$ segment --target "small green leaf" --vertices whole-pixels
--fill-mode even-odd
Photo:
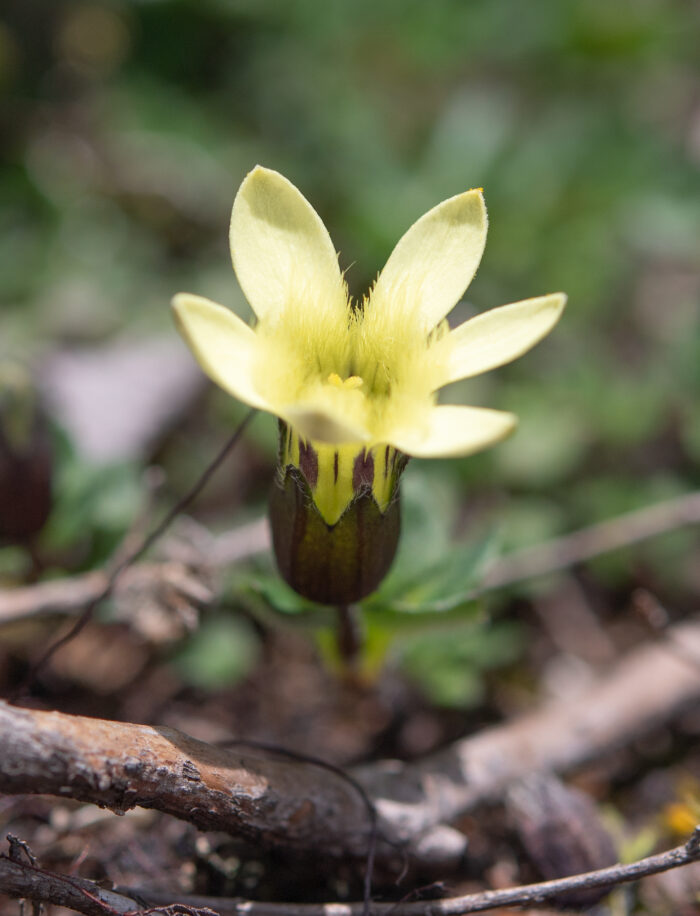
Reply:
[[[237,581],[238,591],[249,591],[263,598],[277,612],[288,615],[294,615],[314,611],[317,606],[299,595],[274,573],[255,573]]]
[[[482,622],[469,624],[463,622],[458,626],[425,632],[419,636],[415,634],[399,642],[397,648],[400,666],[407,676],[419,684],[432,702],[448,707],[463,707],[473,705],[481,699],[483,692],[483,676],[486,671],[512,662],[519,656],[523,643],[523,634],[521,628],[511,623],[489,621],[486,625]]]
[[[239,618],[219,616],[204,621],[200,628],[172,660],[182,678],[191,685],[205,690],[235,683],[247,675],[257,663],[260,647],[256,634],[248,623]]]

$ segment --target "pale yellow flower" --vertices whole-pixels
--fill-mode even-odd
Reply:
[[[510,413],[478,407],[437,405],[437,391],[445,385],[499,367],[526,352],[554,327],[567,300],[560,292],[489,310],[449,331],[444,318],[464,293],[478,266],[486,240],[487,218],[481,190],[471,190],[444,201],[420,218],[401,238],[367,297],[360,303],[350,303],[335,249],[323,222],[301,193],[281,174],[258,166],[246,177],[234,201],[230,233],[233,266],[241,286],[258,319],[253,329],[223,306],[192,294],[179,294],[173,301],[178,326],[204,371],[218,385],[244,403],[279,416],[286,424],[281,447],[281,465],[303,466],[304,449],[312,446],[315,456],[313,479],[308,479],[315,503],[327,525],[335,525],[358,491],[358,456],[374,470],[364,478],[382,512],[393,497],[401,454],[423,458],[470,455],[499,441],[512,432],[517,419]]]

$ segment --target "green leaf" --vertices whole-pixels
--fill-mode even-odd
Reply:
[[[440,559],[422,567],[416,562],[410,575],[381,586],[378,591],[364,602],[366,609],[383,608],[407,614],[443,613],[460,609],[472,604],[474,600],[473,592],[486,561],[494,553],[495,537],[492,533],[478,541],[470,544],[459,544],[446,550]]]
[[[185,646],[173,657],[172,662],[183,679],[190,685],[205,689],[215,688],[235,683],[247,675],[257,664],[260,651],[259,641],[252,627],[244,620],[227,616],[217,616],[206,620]]]
[[[417,682],[432,702],[448,707],[464,707],[481,701],[484,687],[483,678],[487,671],[512,662],[520,655],[524,642],[524,634],[518,625],[508,622],[483,622],[471,624],[465,624],[421,634],[402,641],[398,644],[399,665],[409,678]]]
[[[248,591],[263,598],[275,611],[287,615],[294,615],[316,611],[318,606],[299,595],[276,574],[260,572],[237,578],[236,591]]]

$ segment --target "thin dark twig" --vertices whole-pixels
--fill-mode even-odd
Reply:
[[[192,906],[177,903],[171,905],[151,907],[147,909],[143,909],[124,915],[127,916],[220,916],[216,911],[206,906],[202,907]]]
[[[629,864],[620,864],[593,871],[544,882],[439,899],[421,901],[372,904],[371,916],[457,916],[507,907],[519,907],[542,903],[574,890],[611,887],[630,882],[700,861],[700,825],[689,840],[683,845]],[[316,904],[272,903],[234,899],[188,896],[181,899],[190,903],[215,907],[222,916],[360,916],[362,908],[356,903],[322,903]],[[142,889],[138,892],[150,900],[168,899],[160,892],[150,892]],[[135,893],[130,889],[122,888],[121,893]]]
[[[378,813],[375,805],[362,785],[352,776],[342,768],[320,758],[295,751],[275,744],[242,739],[230,739],[216,743],[220,746],[225,747],[240,746],[276,754],[297,762],[313,765],[331,772],[347,783],[358,794],[367,810],[370,828],[365,865],[365,871],[363,881],[363,916],[370,916],[372,882],[376,856],[378,836]]]
[[[414,888],[398,900],[392,905],[390,909],[386,911],[385,916],[392,916],[403,904],[422,899],[434,899],[434,897],[428,898],[425,895],[432,891],[444,891],[446,886],[443,881],[434,881],[427,885]]]
[[[127,554],[113,567],[103,588],[85,607],[78,619],[68,632],[53,643],[30,669],[27,675],[11,699],[15,701],[20,696],[25,694],[36,680],[39,674],[59,649],[72,640],[80,633],[91,619],[97,606],[109,597],[122,574],[139,560],[162,536],[182,512],[196,499],[242,437],[255,412],[251,409],[219,452],[190,489],[171,508],[151,532],[144,537],[139,545]]]
[[[83,913],[96,914],[97,910],[106,916],[145,916],[151,914],[172,912],[189,913],[208,916],[208,910],[227,916],[360,916],[365,907],[352,903],[312,904],[276,903],[183,895],[176,905],[164,893],[120,888],[107,892],[86,879],[72,879],[23,863],[15,863],[6,856],[0,854],[0,880],[6,893],[54,902],[64,902]],[[500,908],[537,904],[576,889],[615,886],[700,861],[700,825],[689,840],[683,845],[629,864],[613,866],[594,871],[545,882],[448,898],[409,902],[373,904],[371,912],[375,916],[454,916]],[[67,901],[51,888],[51,882],[70,888],[82,896]],[[136,898],[144,898],[149,901],[145,908],[132,908]],[[31,875],[43,877],[45,883],[39,886],[31,879]],[[104,899],[108,893],[114,907]]]
[[[207,906],[201,906],[185,903],[177,903],[133,909],[126,912],[123,908],[117,909],[104,899],[98,886],[92,882],[53,872],[41,868],[26,842],[11,834],[7,834],[7,839],[10,845],[9,855],[0,854],[0,860],[8,860],[37,875],[46,877],[71,888],[96,906],[107,916],[154,916],[158,914],[162,916],[219,916],[214,910]],[[28,861],[22,862],[22,853]]]
[[[21,863],[22,867],[25,871],[30,871],[42,876],[50,876],[52,880],[59,882],[70,887],[91,902],[102,909],[106,916],[122,916],[119,911],[114,908],[104,900],[99,898],[97,885],[94,885],[95,893],[83,886],[81,882],[68,876],[52,872],[48,872],[36,864]],[[0,860],[7,859],[13,861],[9,856],[0,853]],[[16,861],[15,864],[21,864]]]

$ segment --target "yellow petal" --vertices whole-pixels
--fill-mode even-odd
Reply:
[[[265,410],[271,409],[253,385],[253,368],[256,350],[255,332],[230,310],[207,299],[189,294],[182,293],[175,296],[172,302],[177,327],[203,370],[215,383],[238,399],[253,407]]]
[[[417,309],[427,331],[437,325],[459,300],[476,272],[486,242],[487,218],[483,196],[479,190],[472,190],[442,202],[419,219],[399,241],[379,277],[371,295],[372,302],[379,308]]]
[[[515,427],[517,419],[513,414],[484,408],[444,405],[431,408],[424,429],[407,427],[388,436],[389,443],[410,456],[421,458],[432,458],[465,456],[489,447],[509,435]]]
[[[368,432],[357,425],[351,423],[344,417],[338,415],[319,405],[296,405],[274,410],[295,429],[302,439],[333,445],[340,445],[352,443],[361,443],[368,440]]]
[[[347,297],[335,250],[323,222],[302,194],[285,178],[277,172],[257,166],[244,180],[234,200],[230,229],[231,254],[237,278],[252,308],[260,319],[279,313],[289,301],[300,301],[308,307],[346,308]]]
[[[525,300],[490,310],[462,324],[437,345],[446,349],[445,372],[443,384],[474,376],[507,363],[523,354],[549,333],[559,319],[566,303],[566,296],[560,293]]]

